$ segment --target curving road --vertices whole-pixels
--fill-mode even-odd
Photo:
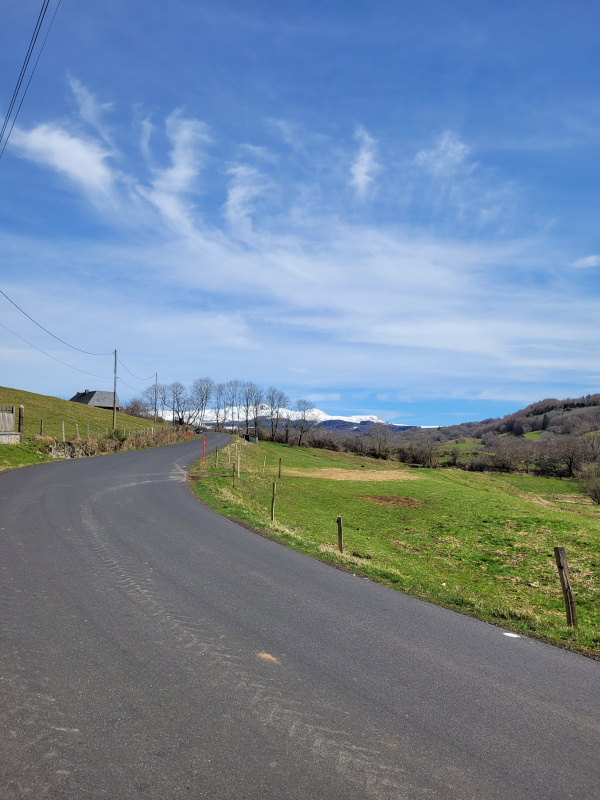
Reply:
[[[252,533],[211,512],[191,497],[184,472],[201,453],[201,443],[193,442],[163,448],[46,465],[0,474],[0,594],[1,606],[0,697],[0,798],[141,799],[220,798],[281,799],[502,798],[600,798],[600,663],[524,638],[508,638],[500,629],[412,599],[318,563]],[[208,451],[226,437],[207,436]]]

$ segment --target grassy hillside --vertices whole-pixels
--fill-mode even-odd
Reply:
[[[4,387],[0,387],[0,406],[25,406],[25,439],[30,440],[40,433],[40,420],[44,419],[44,434],[55,438],[62,437],[62,422],[65,421],[65,438],[70,439],[76,437],[76,427],[78,423],[80,435],[86,435],[88,423],[90,427],[90,434],[96,434],[99,427],[101,434],[112,427],[112,411],[99,409],[57,398]],[[146,427],[150,424],[145,420],[123,414],[117,414],[117,429],[136,430]]]
[[[217,466],[212,456],[205,468],[196,464],[191,476],[193,491],[216,510],[241,521],[307,554],[369,577],[404,592],[492,622],[600,657],[600,510],[579,494],[574,482],[556,479],[467,473],[459,470],[411,470],[398,464],[330,451],[292,448],[281,445],[240,443],[242,474],[233,489],[230,463],[224,450]],[[566,628],[563,600],[553,554],[554,545],[565,545],[573,579],[580,628]],[[337,515],[343,517],[345,554],[337,552]],[[269,521],[273,480],[277,480],[275,522]],[[277,481],[278,458],[282,458],[282,479]]]
[[[41,419],[44,421],[44,435],[62,440],[62,422],[65,422],[65,437],[67,441],[76,439],[78,425],[80,437],[86,436],[89,424],[90,436],[103,435],[112,428],[112,411],[97,409],[57,398],[4,387],[0,387],[0,406],[15,406],[15,420],[18,419],[18,407],[23,404],[25,409],[24,441],[23,445],[0,445],[0,470],[50,460],[44,453],[39,440]],[[148,427],[149,423],[145,420],[123,414],[117,414],[117,429],[134,432]]]

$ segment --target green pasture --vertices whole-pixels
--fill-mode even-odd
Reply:
[[[263,443],[256,445],[239,441],[241,475],[233,488],[232,466],[236,463],[235,443],[219,454],[218,465],[212,455],[204,466],[196,464],[190,474],[192,490],[211,507],[305,553],[415,596],[539,638],[600,657],[600,522],[596,510],[571,481],[524,476],[472,473],[451,469],[410,469],[400,464],[346,454]],[[570,565],[579,618],[578,629],[566,628],[563,600],[553,554],[554,545],[564,545]],[[337,516],[342,515],[345,553],[337,552]],[[275,522],[270,519],[273,481],[276,485]],[[278,478],[278,458],[282,458],[282,478]]]
[[[474,451],[479,449],[482,445],[482,439],[471,437],[461,437],[461,438],[444,442],[440,445],[440,449],[447,450],[458,449],[463,454],[471,453]]]
[[[64,420],[66,440],[70,440],[76,437],[76,425],[78,425],[80,436],[86,435],[88,423],[90,427],[90,435],[96,435],[99,429],[100,435],[104,435],[106,430],[112,430],[112,411],[99,409],[57,398],[4,387],[0,387],[0,406],[15,406],[15,414],[18,415],[18,406],[23,405],[25,409],[24,439],[29,441],[40,434],[40,421],[44,420],[44,435],[56,438],[62,438],[62,423]],[[139,430],[152,424],[146,420],[117,413],[117,430]]]
[[[44,454],[39,438],[41,420],[43,419],[44,436],[62,440],[62,422],[65,422],[65,437],[68,442],[76,439],[78,425],[80,437],[86,436],[89,424],[90,436],[103,436],[112,429],[112,411],[99,409],[57,398],[4,387],[0,387],[0,406],[15,406],[15,429],[17,425],[19,405],[24,405],[24,443],[20,445],[0,445],[0,470],[52,460]],[[134,432],[148,427],[152,424],[142,419],[119,413],[117,417],[117,430]]]

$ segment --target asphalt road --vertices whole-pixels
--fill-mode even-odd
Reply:
[[[256,799],[487,798],[600,798],[600,663],[524,638],[510,638],[500,629],[412,599],[314,561],[220,518],[194,499],[185,482],[185,470],[201,453],[201,443],[193,442],[163,448],[39,466],[0,474],[0,630],[0,797],[5,798],[88,798],[173,800],[183,798]],[[208,435],[209,452],[220,437]]]

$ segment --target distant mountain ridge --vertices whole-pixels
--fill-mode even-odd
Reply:
[[[390,424],[378,416],[374,415],[331,415],[321,410],[314,408],[309,411],[306,416],[319,425],[340,422],[350,427],[366,423],[371,424]],[[232,417],[236,422],[245,420],[245,408],[241,407],[234,407],[232,414],[231,409],[227,409],[227,423],[232,422]],[[300,412],[285,408],[279,409],[280,421],[288,418],[292,421],[298,421],[302,416]],[[213,409],[207,409],[204,414],[203,422],[214,423],[216,416]],[[269,408],[264,404],[261,408],[260,416],[263,420],[269,416]],[[172,414],[169,409],[165,409],[161,416],[165,419],[171,420]]]

